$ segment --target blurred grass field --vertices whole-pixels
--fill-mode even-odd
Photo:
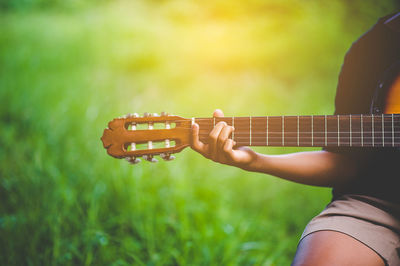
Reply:
[[[0,1],[0,265],[289,265],[304,225],[330,201],[330,189],[303,186],[260,174],[252,173],[214,163],[187,149],[178,155],[175,161],[152,164],[145,162],[134,166],[107,156],[99,139],[109,120],[124,114],[165,111],[186,117],[209,117],[215,108],[222,108],[228,116],[271,115],[332,114],[337,78],[344,55],[351,43],[381,16],[396,10],[395,1],[284,1],[270,0],[230,1],[226,0],[210,1],[167,0],[161,1],[54,1]],[[301,150],[292,148],[257,148],[260,152],[277,154]]]

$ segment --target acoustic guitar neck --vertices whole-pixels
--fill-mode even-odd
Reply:
[[[192,120],[200,125],[200,141],[207,142],[208,135],[217,122],[223,121],[235,128],[231,138],[236,142],[238,146],[269,146],[328,147],[337,147],[341,146],[354,147],[400,147],[400,115],[396,114],[368,115],[360,114],[362,115],[327,115],[305,116],[279,116],[235,117],[211,118],[195,118]]]
[[[108,154],[116,158],[125,158],[132,163],[138,162],[137,156],[153,162],[156,161],[153,155],[159,155],[166,160],[172,159],[171,154],[179,152],[190,145],[191,127],[194,122],[200,125],[199,137],[202,142],[207,143],[209,134],[218,122],[223,121],[235,128],[230,137],[236,142],[236,146],[264,146],[295,147],[370,147],[375,148],[400,147],[400,114],[379,114],[369,115],[365,114],[347,115],[284,116],[217,117],[209,118],[186,118],[164,114],[160,115],[146,113],[142,118],[135,114],[113,119],[104,131],[101,139]]]

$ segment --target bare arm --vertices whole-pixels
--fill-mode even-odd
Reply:
[[[283,155],[266,155],[255,152],[247,147],[242,147],[234,148],[234,141],[228,137],[234,131],[233,127],[229,126],[224,122],[219,122],[210,133],[208,144],[200,143],[198,134],[199,126],[195,123],[192,128],[192,148],[207,158],[217,162],[238,167],[249,171],[260,172],[273,175],[288,180],[295,182],[309,185],[333,187],[345,183],[353,177],[354,177],[360,164],[361,160],[347,155],[323,151],[302,152]],[[213,116],[220,117],[224,115],[221,110],[216,110]]]
[[[356,174],[358,166],[356,159],[342,154],[339,154],[326,151],[313,151],[309,152],[303,152],[281,155],[266,155],[255,153],[255,160],[251,162],[246,166],[243,169],[251,171],[260,172],[280,177],[284,179],[304,184],[318,186],[334,187],[342,184],[350,180]]]

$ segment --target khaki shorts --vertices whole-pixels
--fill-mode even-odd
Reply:
[[[300,241],[306,236],[314,232],[324,230],[329,230],[341,232],[351,236],[369,247],[382,257],[387,265],[400,265],[400,205],[392,203],[372,197],[359,195],[345,195],[333,201],[318,215],[309,222],[302,235]]]

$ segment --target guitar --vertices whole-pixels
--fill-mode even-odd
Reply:
[[[112,120],[104,131],[101,141],[108,154],[116,158],[125,158],[131,163],[139,163],[139,156],[151,162],[156,162],[155,155],[159,155],[165,160],[173,160],[172,154],[177,153],[190,145],[191,125],[196,122],[200,126],[199,137],[202,142],[207,143],[209,133],[218,122],[223,121],[235,128],[230,137],[236,142],[236,146],[322,147],[400,147],[400,105],[398,101],[400,97],[400,75],[395,80],[386,94],[384,113],[373,114],[325,115],[293,116],[260,116],[236,117],[192,118],[190,119],[164,113],[160,115],[147,113],[142,117],[136,114],[131,114]]]

